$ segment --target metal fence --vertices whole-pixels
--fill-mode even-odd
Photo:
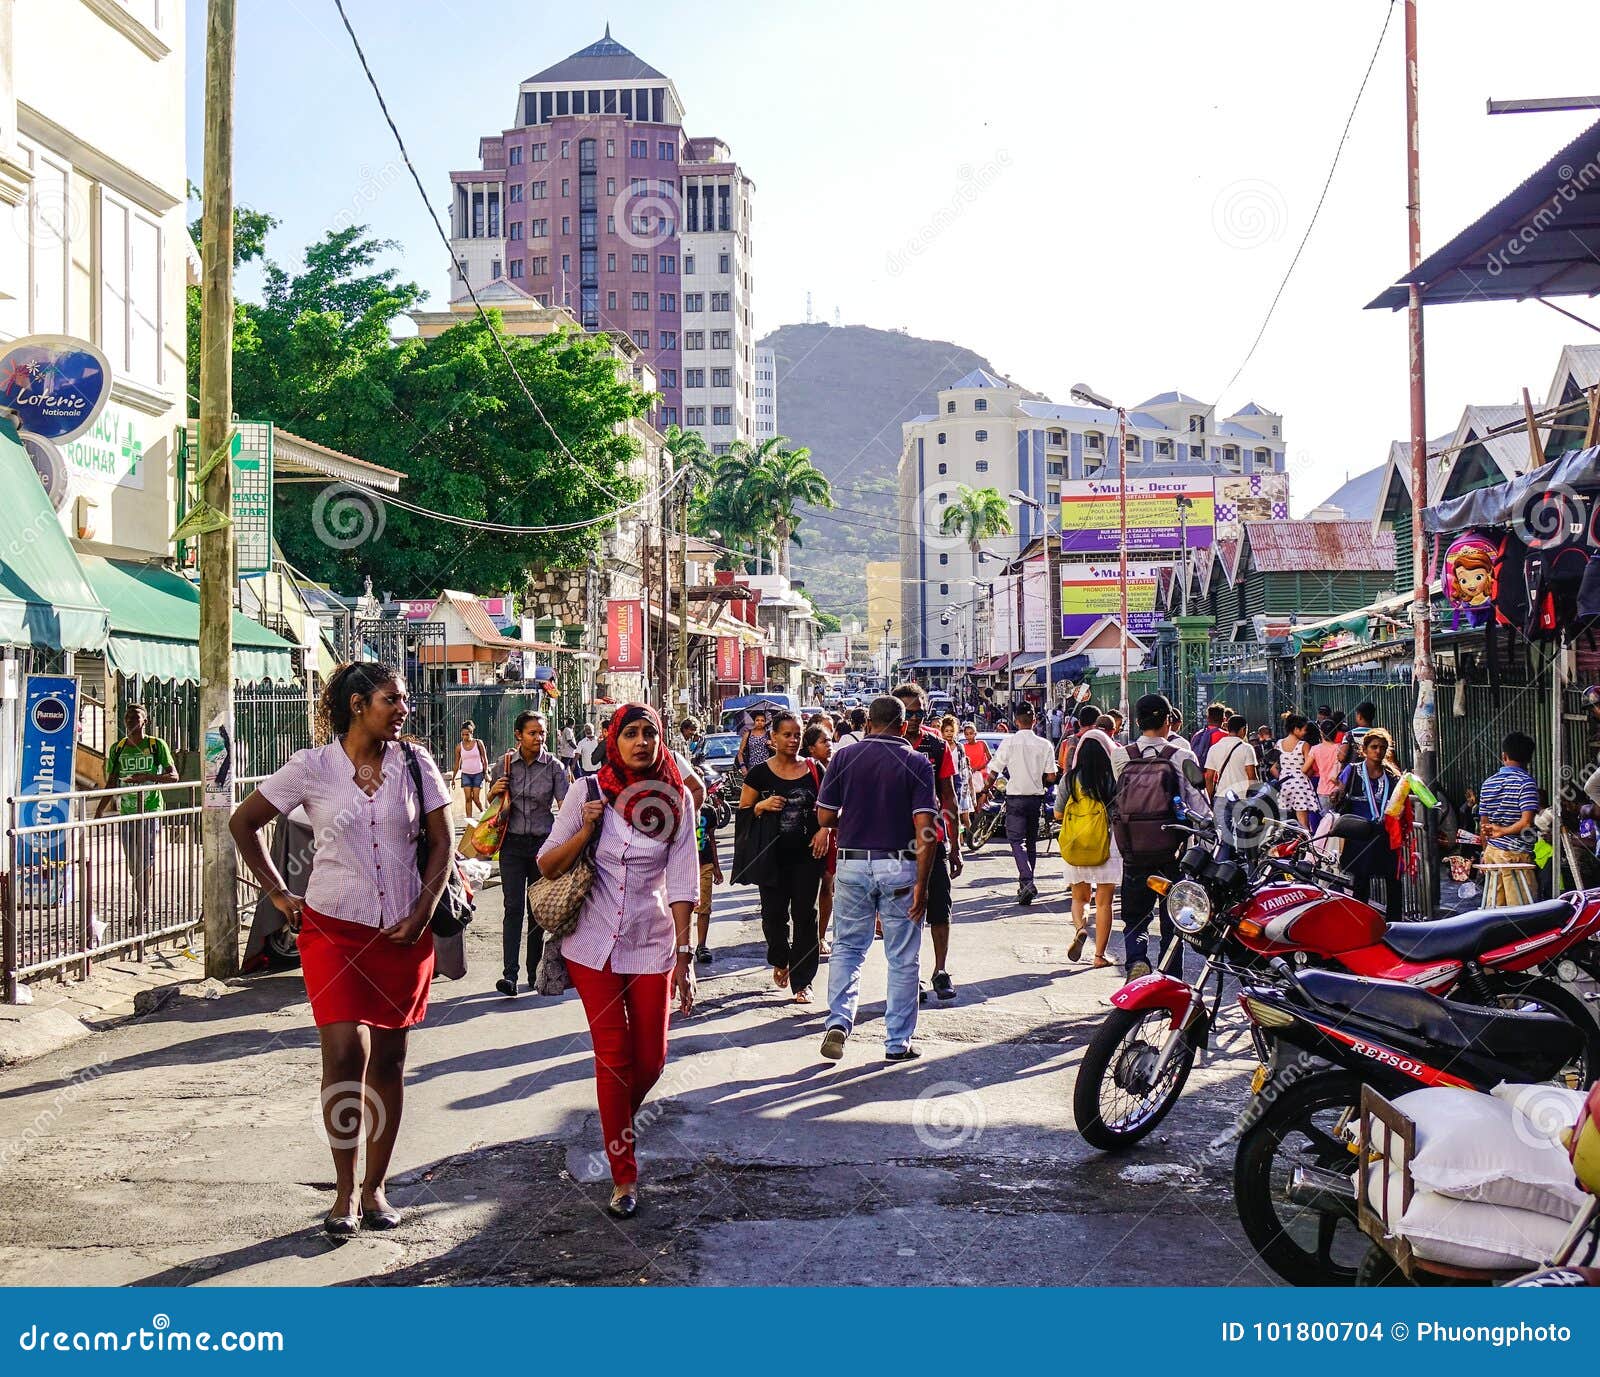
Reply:
[[[296,751],[312,744],[312,701],[307,686],[300,682],[236,684],[234,692],[235,735],[241,747],[245,768],[263,775],[277,769]],[[166,741],[176,754],[181,755],[180,772],[198,777],[201,730],[198,683],[121,679],[118,696],[120,703],[142,702],[150,712],[150,732]]]
[[[185,939],[201,926],[200,783],[160,786],[164,806],[157,812],[120,812],[126,801],[152,791],[146,786],[7,799],[1,900],[3,904],[3,973],[6,1002],[15,1001],[17,984],[34,976],[71,973],[86,977],[95,961],[126,954],[142,961],[150,944]],[[238,884],[241,917],[253,910],[260,889],[246,872]],[[235,781],[236,802],[255,787],[258,776]],[[52,821],[33,822],[36,804],[52,803]],[[270,852],[276,819],[262,835]],[[54,820],[64,804],[66,820]]]

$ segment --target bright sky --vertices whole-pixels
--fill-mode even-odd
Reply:
[[[1312,211],[1389,0],[1094,3],[752,3],[624,0],[534,7],[514,0],[346,0],[348,8],[436,208],[445,214],[448,169],[476,166],[477,139],[511,122],[518,81],[599,37],[603,28],[677,83],[691,134],[722,136],[756,183],[755,262],[758,330],[803,319],[808,290],[818,319],[906,330],[974,348],[1023,384],[1063,402],[1078,379],[1129,405],[1174,386],[1231,410],[1252,397],[1285,415],[1294,510],[1303,511],[1408,434],[1405,317],[1360,309],[1405,268],[1402,8],[1398,2],[1321,218],[1260,349],[1230,392],[1217,397],[1248,349]],[[327,228],[354,220],[403,245],[402,270],[440,298],[447,260],[394,148],[330,0],[240,4],[236,183],[238,200],[280,216],[272,254],[287,263]],[[1575,0],[1421,0],[1419,25],[1424,254],[1444,242],[1587,126],[1580,113],[1487,117],[1485,98],[1600,94],[1594,63],[1600,7]],[[1542,398],[1560,345],[1597,337],[1538,304],[1443,307],[1428,313],[1428,433],[1452,429],[1464,403],[1512,403],[1523,385]],[[190,171],[200,181],[203,0],[190,0]],[[1563,302],[1600,323],[1600,308]]]

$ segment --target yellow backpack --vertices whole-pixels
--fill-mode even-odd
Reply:
[[[1108,811],[1105,805],[1084,795],[1075,782],[1064,811],[1058,838],[1059,849],[1064,861],[1069,865],[1086,868],[1101,865],[1108,860],[1110,852],[1110,832]]]

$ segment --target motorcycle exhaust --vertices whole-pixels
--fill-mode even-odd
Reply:
[[[1288,1202],[1325,1213],[1349,1211],[1355,1202],[1356,1178],[1315,1167],[1299,1166],[1294,1169],[1286,1194]]]

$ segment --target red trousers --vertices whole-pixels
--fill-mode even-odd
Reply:
[[[568,961],[568,970],[585,1008],[594,1048],[599,1115],[614,1184],[631,1185],[637,1181],[634,1116],[662,1073],[666,1064],[670,974],[625,975],[613,972],[609,963],[601,970]]]

